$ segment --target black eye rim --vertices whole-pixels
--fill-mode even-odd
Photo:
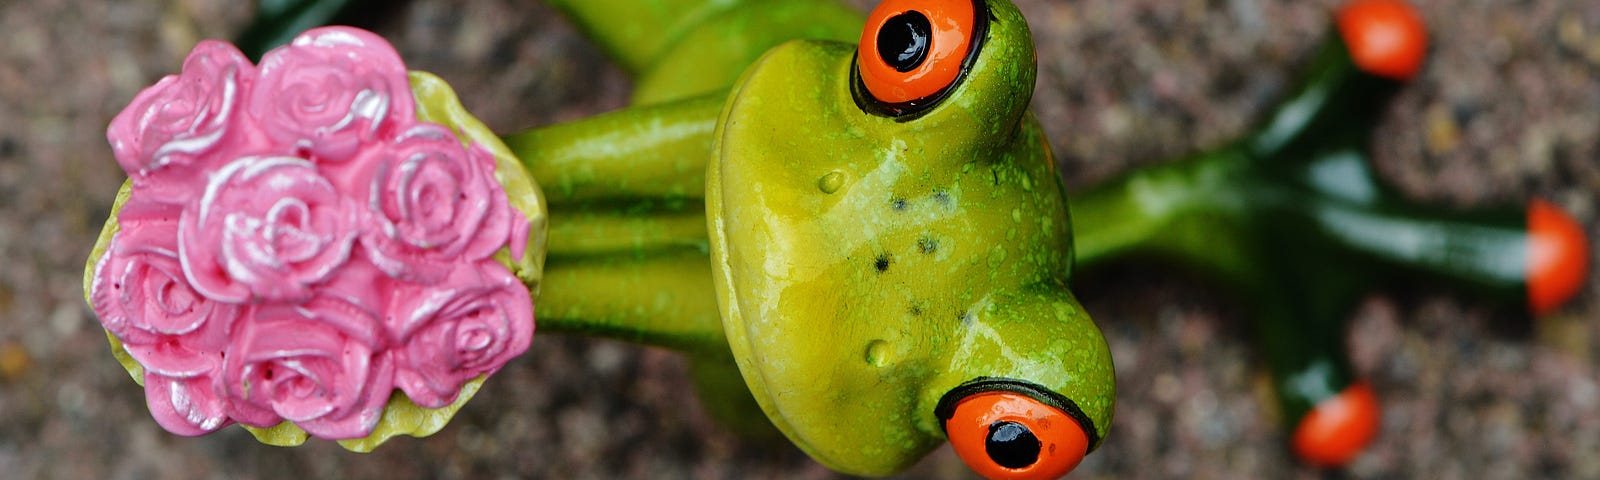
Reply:
[[[870,114],[892,118],[898,122],[907,122],[920,117],[942,102],[957,86],[962,84],[978,58],[986,41],[990,22],[994,20],[985,0],[973,0],[974,22],[972,37],[969,41],[969,48],[956,76],[950,83],[931,95],[910,101],[897,103],[878,100],[867,89],[861,78],[860,69],[860,48],[853,55],[851,65],[851,91],[858,108]]]
[[[1028,381],[1001,377],[977,377],[953,388],[942,396],[935,408],[935,415],[948,437],[947,421],[954,415],[956,408],[961,401],[971,396],[983,393],[1000,391],[1018,393],[1060,410],[1075,421],[1083,429],[1088,441],[1087,453],[1092,452],[1099,446],[1101,436],[1098,429],[1093,422],[1074,401],[1060,394]]]

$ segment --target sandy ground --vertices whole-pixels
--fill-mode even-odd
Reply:
[[[673,353],[596,340],[538,336],[532,353],[510,364],[443,432],[423,440],[395,440],[372,455],[351,454],[325,441],[291,449],[262,446],[236,427],[200,439],[167,435],[147,416],[140,391],[110,358],[101,330],[81,298],[82,264],[122,177],[103,138],[106,123],[139,89],[178,69],[182,56],[200,38],[233,36],[248,19],[222,0],[127,1],[39,0],[0,3],[0,260],[0,475],[9,478],[824,478],[834,476],[790,446],[747,443],[719,428],[697,406],[680,358]],[[1352,316],[1350,340],[1355,363],[1377,388],[1386,412],[1377,444],[1343,473],[1356,478],[1600,478],[1600,350],[1600,282],[1590,281],[1575,305],[1535,322],[1438,287],[1372,292]],[[1040,77],[1034,103],[1074,188],[1226,140],[1242,131],[1280,96],[1323,33],[1333,1],[1219,0],[1022,1],[1038,41]],[[1378,169],[1414,198],[1463,205],[1515,202],[1539,194],[1571,209],[1594,237],[1600,182],[1600,3],[1574,0],[1482,1],[1419,0],[1435,39],[1427,70],[1393,107],[1377,134]],[[1127,269],[1109,273],[1077,291],[1108,336],[1119,369],[1118,413],[1106,444],[1079,467],[1078,478],[1312,478],[1322,474],[1290,462],[1240,307],[1202,283],[1165,270]],[[412,68],[433,71],[457,87],[468,107],[497,131],[508,132],[621,107],[630,83],[556,15],[534,2],[417,0],[372,26],[395,43]],[[940,449],[905,475],[916,478],[964,478],[970,475],[947,449]]]

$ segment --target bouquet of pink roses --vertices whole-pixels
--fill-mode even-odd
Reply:
[[[538,190],[495,136],[463,111],[446,85],[428,74],[409,74],[392,47],[372,33],[336,27],[308,31],[253,65],[233,46],[211,40],[194,47],[179,73],[141,92],[112,122],[107,133],[117,160],[129,177],[86,275],[87,294],[126,367],[143,385],[155,421],[174,433],[199,436],[237,421],[273,443],[299,443],[308,434],[326,439],[369,439],[346,446],[368,448],[399,432],[423,436],[437,430],[485,377],[528,348],[534,328],[532,294],[541,272],[544,207]]]

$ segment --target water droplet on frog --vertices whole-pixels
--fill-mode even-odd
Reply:
[[[888,362],[888,357],[890,353],[890,345],[885,340],[873,340],[866,345],[864,360],[870,365],[878,367],[884,367]]]
[[[842,172],[836,170],[828,173],[821,177],[817,183],[818,188],[824,193],[831,194],[836,192],[843,186],[845,179]]]

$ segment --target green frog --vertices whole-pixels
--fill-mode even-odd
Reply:
[[[705,2],[659,10],[648,2],[556,2],[641,79],[633,108],[507,136],[507,142],[549,194],[551,236],[539,308],[539,329],[606,336],[677,348],[692,354],[702,395],[728,424],[763,423],[756,407],[785,436],[820,462],[851,475],[886,475],[901,471],[949,438],[966,464],[988,477],[1053,477],[1063,475],[1103,441],[1115,404],[1112,363],[1106,341],[1068,289],[1073,236],[1063,184],[1037,120],[1026,110],[1035,80],[1034,46],[1023,15],[1006,0],[934,2],[885,1],[864,20],[837,2]],[[639,12],[697,12],[698,28],[656,18],[658,43],[622,38],[637,23],[616,19],[622,3]],[[734,79],[727,64],[755,61]],[[691,45],[717,45],[695,56]]]
[[[883,431],[883,423],[827,424],[815,419],[868,399],[867,414],[923,415],[908,397],[930,377],[942,389],[973,354],[951,341],[976,332],[927,318],[928,312],[965,318],[973,284],[1003,295],[1067,268],[1041,246],[1073,237],[1079,265],[1090,268],[1132,256],[1188,265],[1228,286],[1246,299],[1291,432],[1290,447],[1307,464],[1335,468],[1353,459],[1376,435],[1379,415],[1372,388],[1354,374],[1344,351],[1343,332],[1353,300],[1372,286],[1403,278],[1449,284],[1538,313],[1550,312],[1577,292],[1585,275],[1588,243],[1576,221],[1545,201],[1527,207],[1465,211],[1409,202],[1372,173],[1366,146],[1384,106],[1422,66],[1427,36],[1418,12],[1398,0],[1355,0],[1335,10],[1328,37],[1303,80],[1259,128],[1220,148],[1138,170],[1072,195],[1072,225],[1053,224],[1054,179],[1016,167],[1051,165],[1032,118],[1022,113],[1033,77],[1031,50],[1008,22],[1010,5],[979,4],[992,12],[972,43],[979,53],[950,71],[927,67],[934,54],[886,41],[885,27],[918,32],[922,21],[886,22],[906,11],[893,1],[879,6],[852,47],[807,41],[777,47],[748,70],[729,94],[678,100],[721,86],[723,70],[679,77],[677,88],[651,88],[634,100],[648,106],[509,138],[512,145],[556,198],[552,202],[552,279],[572,270],[568,245],[595,245],[594,232],[619,233],[630,245],[711,250],[721,314],[702,313],[711,327],[722,326],[746,382],[710,382],[712,362],[696,362],[701,387],[747,383],[762,407],[788,436],[825,463],[838,467],[857,450],[884,448],[867,430],[928,442],[908,429]],[[707,49],[709,58],[754,59],[777,38],[840,35],[838,26],[789,16],[747,31],[723,25],[692,28],[658,19],[660,43],[639,42],[638,26],[580,8],[564,8],[618,58],[652,58],[643,51]],[[571,206],[621,191],[657,202],[626,217],[636,229],[578,229],[596,217],[595,210]],[[630,329],[624,314],[605,324],[631,338],[683,345],[684,329]],[[704,201],[712,235],[708,244],[699,244],[698,225],[670,223],[673,201],[696,208]],[[592,305],[593,299],[567,297],[602,289],[591,287],[547,290],[541,321],[565,306]],[[970,239],[989,249],[965,260],[990,268],[956,269],[937,252]],[[869,393],[861,380],[895,367],[927,376]],[[706,16],[737,24],[772,4],[751,0]],[[662,85],[656,70],[693,71],[644,61],[623,62],[646,85]],[[880,319],[897,316],[950,334],[931,337]],[[696,166],[659,160],[701,158],[709,137],[712,160],[703,180]],[[1047,332],[1032,320],[1013,334],[1065,335],[1068,345],[1090,334]],[[998,311],[1038,311],[1054,302],[1040,297]],[[703,286],[688,282],[661,283],[692,299]],[[697,46],[714,31],[735,48]],[[1089,413],[1083,394],[1053,385]],[[1017,352],[1018,339],[999,333],[997,344]],[[798,11],[822,11],[832,2],[804,2]],[[651,254],[625,267],[650,272]],[[1022,365],[1010,360],[980,363],[980,369]],[[1039,344],[1041,352],[1086,350]],[[995,201],[974,209],[965,202],[986,197]],[[1093,365],[1076,356],[1057,365]],[[592,315],[577,330],[596,332]],[[619,299],[613,312],[638,306]]]

